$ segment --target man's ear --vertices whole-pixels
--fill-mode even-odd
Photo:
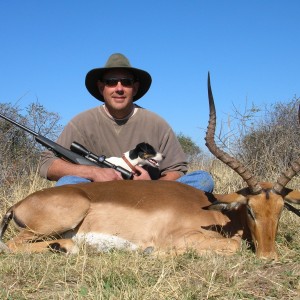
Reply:
[[[98,88],[101,95],[103,96],[103,91],[105,84],[99,80],[98,79],[97,84]]]
[[[133,95],[134,97],[137,93],[139,88],[140,83],[138,82],[134,82],[133,89]]]

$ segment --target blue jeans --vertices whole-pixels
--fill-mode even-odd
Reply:
[[[212,177],[208,172],[199,170],[184,175],[175,181],[177,181],[186,184],[206,192],[213,192],[214,186],[214,182]]]
[[[207,172],[199,170],[200,171],[195,171],[182,176],[178,179],[176,181],[189,185],[206,192],[212,192],[214,188],[214,183],[212,178],[210,174]],[[91,182],[91,181],[85,178],[80,177],[76,176],[64,176],[57,181],[56,186],[59,186],[69,184],[75,184],[80,183]]]

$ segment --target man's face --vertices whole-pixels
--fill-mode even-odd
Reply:
[[[103,96],[106,106],[109,109],[110,113],[117,112],[126,112],[132,109],[133,98],[136,94],[138,90],[139,84],[138,82],[134,82],[134,77],[132,73],[125,70],[118,69],[114,70],[110,70],[105,73],[102,79],[102,81],[98,81],[98,87],[100,92]]]

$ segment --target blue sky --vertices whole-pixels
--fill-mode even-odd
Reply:
[[[176,133],[181,132],[189,136],[202,147],[208,117],[207,90],[206,83],[209,70],[217,109],[219,122],[232,112],[234,106],[243,109],[246,102],[259,106],[280,101],[288,101],[300,93],[299,73],[300,69],[300,27],[299,23],[300,1],[296,0],[286,1],[269,0],[261,1],[226,0],[149,1],[55,0],[47,1],[29,0],[23,1],[9,0],[0,0],[0,68],[1,79],[0,102],[16,103],[23,107],[37,100],[45,106],[47,110],[57,112],[62,118],[61,123],[66,124],[75,114],[101,104],[87,92],[84,83],[86,73],[91,69],[103,66],[111,53],[120,52],[126,55],[134,67],[146,70],[152,75],[153,81],[150,91],[136,103],[161,115],[173,128]]]

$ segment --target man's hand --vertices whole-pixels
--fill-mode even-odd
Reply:
[[[110,168],[106,168],[92,167],[93,169],[91,173],[91,177],[88,179],[90,179],[94,182],[100,182],[116,180],[123,180],[121,173],[120,173],[115,170]]]
[[[140,173],[135,175],[134,174],[133,180],[151,180],[151,178],[149,174],[146,170],[139,166],[135,166],[136,170]]]

